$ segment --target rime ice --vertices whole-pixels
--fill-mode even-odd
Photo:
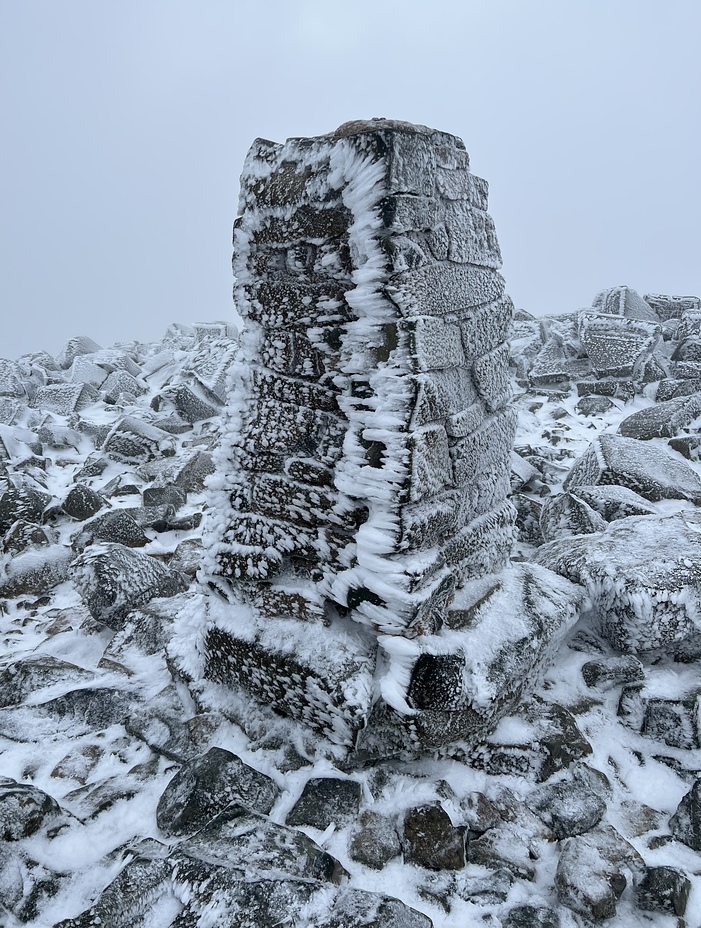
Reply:
[[[507,499],[516,416],[511,404],[506,337],[513,309],[498,270],[501,260],[493,223],[486,209],[486,183],[469,172],[469,158],[460,139],[426,128],[388,120],[348,123],[331,135],[277,144],[257,139],[248,155],[241,182],[240,214],[234,232],[235,299],[247,328],[232,372],[229,428],[220,455],[207,552],[207,579],[232,603],[229,609],[211,607],[204,643],[206,674],[210,679],[242,687],[262,701],[317,728],[334,740],[350,745],[367,722],[378,692],[396,709],[396,720],[416,731],[405,698],[419,654],[439,643],[455,591],[503,568],[510,550],[514,512]],[[378,659],[378,638],[413,641],[401,681],[393,676],[396,660]],[[456,739],[446,734],[432,732],[432,742]]]

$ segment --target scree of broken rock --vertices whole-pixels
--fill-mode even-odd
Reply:
[[[256,139],[245,161],[234,238],[235,301],[246,326],[231,377],[228,419],[211,500],[207,552],[208,581],[225,599],[211,595],[202,638],[205,677],[238,690],[356,750],[380,755],[478,738],[518,699],[576,616],[578,598],[563,580],[539,566],[507,566],[514,512],[507,498],[516,415],[511,403],[506,339],[513,309],[498,271],[501,261],[484,180],[472,174],[463,142],[453,135],[385,119],[348,123],[331,135],[276,143]]]

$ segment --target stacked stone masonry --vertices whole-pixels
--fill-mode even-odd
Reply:
[[[246,620],[214,621],[205,642],[209,678],[242,687],[258,698],[348,744],[366,723],[372,704],[379,641],[440,635],[455,591],[483,575],[499,571],[509,556],[514,512],[507,498],[516,415],[510,404],[507,337],[513,310],[498,270],[501,260],[493,222],[487,211],[487,183],[471,173],[462,141],[451,135],[399,122],[377,120],[347,124],[331,135],[279,144],[257,139],[249,152],[241,180],[240,215],[234,227],[235,300],[246,327],[231,379],[229,445],[223,449],[223,483],[215,502],[219,519],[209,538],[210,580]]]

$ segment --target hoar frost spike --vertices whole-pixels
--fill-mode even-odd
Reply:
[[[231,372],[228,422],[212,486],[205,570],[207,582],[225,597],[210,596],[201,633],[205,677],[246,691],[272,708],[322,732],[332,740],[376,755],[477,738],[512,705],[576,615],[578,598],[566,582],[537,567],[504,572],[512,540],[513,510],[507,498],[516,415],[510,400],[506,339],[513,309],[499,272],[501,257],[487,202],[487,183],[471,173],[463,142],[454,136],[402,122],[383,119],[348,123],[326,137],[254,142],[244,167],[234,238],[235,299],[246,328]],[[542,601],[537,618],[528,602],[532,586]],[[475,654],[475,627],[491,629]],[[498,676],[508,664],[508,685],[500,691]]]

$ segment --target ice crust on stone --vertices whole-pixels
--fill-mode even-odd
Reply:
[[[421,640],[439,632],[455,589],[503,566],[511,543],[514,512],[507,500],[516,415],[508,405],[511,393],[505,337],[512,308],[497,272],[501,257],[483,198],[473,202],[467,168],[462,143],[452,137],[379,122],[367,131],[278,144],[255,142],[244,167],[240,208],[234,235],[237,302],[247,325],[230,371],[227,422],[215,462],[202,577],[219,590],[231,605],[208,607],[200,673],[243,688],[262,700],[279,690],[277,678],[289,680],[289,695],[278,708],[313,725],[315,710],[308,707],[310,681],[325,695],[318,725],[351,746],[378,697],[404,708],[407,683],[376,668],[378,636]],[[466,197],[445,200],[435,173],[439,162],[465,182]],[[352,696],[365,702],[333,708],[334,693],[348,693],[352,666],[360,676]],[[347,622],[365,628],[350,651],[345,646]],[[446,238],[443,248],[432,231],[439,213]],[[323,657],[336,641],[340,658],[324,667]]]

